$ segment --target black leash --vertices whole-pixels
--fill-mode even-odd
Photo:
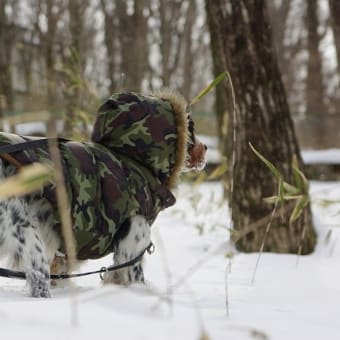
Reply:
[[[0,147],[0,153],[14,153],[14,152],[37,148],[42,146],[46,146],[50,141],[57,141],[58,143],[65,142],[69,142],[70,140],[62,138],[37,138],[39,139],[24,141],[26,142],[22,142],[15,144],[8,144],[1,146]]]
[[[143,250],[140,255],[131,260],[124,263],[107,267],[103,267],[99,270],[81,273],[69,274],[51,274],[50,279],[58,280],[59,279],[67,279],[86,276],[94,274],[100,274],[100,277],[103,281],[106,273],[117,270],[127,267],[131,266],[140,261],[146,252],[148,252],[148,254],[152,254],[154,251],[154,246],[151,242],[148,247]],[[10,269],[0,268],[0,277],[3,277],[17,279],[26,279],[26,275],[24,272],[9,270]]]

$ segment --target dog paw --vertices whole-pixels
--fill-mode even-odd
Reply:
[[[28,273],[27,273],[26,277],[30,290],[30,295],[33,297],[38,298],[42,297],[45,298],[49,298],[51,297],[49,287],[49,279],[47,279],[45,275],[44,276],[41,272],[34,270],[33,270]]]
[[[140,283],[144,284],[145,282],[143,270],[142,266],[139,263],[132,268],[132,271],[130,275],[132,278],[132,282]]]
[[[104,277],[104,284],[114,284],[126,286],[137,283],[137,284],[141,284],[145,283],[142,265],[138,264],[134,266],[129,268],[122,269],[109,273],[105,276]]]

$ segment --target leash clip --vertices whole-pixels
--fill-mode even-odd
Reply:
[[[101,280],[103,281],[107,278],[108,272],[108,268],[106,267],[101,267],[99,275]]]
[[[146,250],[148,251],[146,252],[150,255],[154,253],[155,249],[155,247],[153,243],[151,242],[149,246],[148,246]]]

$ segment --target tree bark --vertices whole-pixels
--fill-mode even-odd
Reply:
[[[334,38],[335,47],[336,51],[337,59],[337,65],[339,76],[340,74],[340,2],[337,0],[329,0],[330,14],[331,22]]]
[[[10,111],[13,110],[14,99],[13,94],[13,89],[11,73],[11,56],[13,47],[14,39],[14,26],[9,22],[8,17],[6,13],[6,6],[9,6],[9,3],[5,0],[0,0],[0,93],[3,97],[2,104],[3,108],[5,108]]]
[[[65,136],[72,137],[76,135],[76,128],[80,121],[78,113],[82,109],[81,96],[81,90],[84,80],[84,74],[86,59],[86,52],[84,47],[85,43],[85,13],[88,5],[88,1],[76,0],[68,0],[69,30],[69,34],[70,42],[67,56],[64,63],[65,71],[64,80],[65,84],[64,91],[65,108],[66,112],[64,132]]]
[[[119,32],[121,56],[120,70],[121,72],[121,79],[120,90],[136,91],[140,91],[142,86],[143,77],[147,69],[148,57],[146,46],[147,46],[147,19],[144,15],[143,10],[145,7],[145,0],[134,0],[134,11],[132,15],[128,14],[127,7],[127,3],[124,1],[118,1],[116,5],[117,7],[117,13],[119,20]]]
[[[307,0],[307,8],[306,23],[308,35],[308,53],[309,55],[307,68],[306,93],[306,112],[308,115],[321,116],[325,114],[326,110],[324,102],[324,90],[322,72],[322,63],[321,54],[319,50],[320,38],[318,32],[319,22],[317,12],[318,14],[318,4],[317,0]]]
[[[114,8],[110,8],[109,5],[110,2],[105,0],[101,0],[101,7],[104,17],[104,41],[106,49],[107,75],[110,83],[109,86],[109,90],[110,94],[114,93],[116,87],[115,76],[116,71],[115,52],[115,40],[117,33],[117,29],[115,23],[115,13]]]
[[[160,37],[161,67],[162,86],[167,87],[172,86],[173,75],[175,72],[179,63],[181,47],[183,40],[183,30],[179,27],[178,22],[182,17],[184,11],[183,8],[187,1],[179,0],[167,1],[169,0],[159,0]]]
[[[193,27],[197,14],[196,1],[190,1],[188,7],[186,15],[186,21],[184,29],[184,44],[183,67],[184,71],[183,74],[183,83],[181,89],[181,94],[186,98],[192,98],[191,89],[192,91],[193,75],[194,72],[193,67],[193,58],[194,58],[192,42]]]
[[[211,37],[211,46],[213,66],[213,72],[215,76],[228,69],[224,53],[223,36],[219,39],[216,37],[220,37],[220,31],[219,22],[223,21],[222,13],[218,11],[214,11],[214,7],[210,5],[206,5],[207,19]],[[227,137],[228,129],[227,118],[233,114],[231,112],[227,113],[228,107],[228,102],[230,103],[233,98],[227,98],[225,84],[220,84],[215,89],[215,109],[217,121],[217,127],[219,146],[222,154],[231,153],[225,150],[225,143],[223,142]]]
[[[337,66],[338,77],[340,77],[340,2],[337,0],[329,0],[330,15],[331,21],[331,25],[333,32],[334,40],[334,44],[336,52]],[[336,94],[332,104],[335,108],[335,113],[339,115],[340,101],[340,82],[338,81],[337,93]]]
[[[210,28],[213,27],[211,39],[219,41],[214,45],[222,47],[225,63],[233,81],[236,103],[236,122],[228,109],[229,120],[236,131],[236,142],[230,132],[225,142],[232,146],[235,162],[231,172],[233,187],[230,197],[234,232],[231,236],[237,241],[236,245],[238,249],[248,252],[259,251],[263,240],[267,224],[265,220],[273,212],[273,206],[265,203],[263,198],[277,194],[277,181],[263,163],[254,155],[249,146],[249,142],[278,168],[288,183],[293,183],[292,163],[294,156],[303,170],[303,166],[287,102],[286,96],[273,47],[270,25],[264,0],[220,0],[212,1],[206,0],[206,7],[211,13]],[[297,253],[301,244],[303,255],[313,251],[316,240],[316,235],[312,225],[310,207],[307,206],[301,216],[293,223],[288,223],[293,207],[289,206],[282,211],[282,216],[275,215],[264,247],[265,251]],[[258,228],[238,241],[237,236],[252,224],[262,220]],[[229,155],[228,159],[232,160],[233,156]]]

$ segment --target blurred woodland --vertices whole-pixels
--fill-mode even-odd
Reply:
[[[42,110],[65,113],[66,129],[70,130],[80,122],[87,123],[103,98],[116,91],[127,90],[149,92],[166,86],[178,90],[190,101],[214,76],[205,4],[204,0],[55,0],[0,0],[0,106],[1,114]],[[340,87],[340,0],[268,0],[267,3],[279,65],[286,91],[290,108],[302,146],[318,148],[334,146],[340,146]],[[193,108],[200,113],[201,132],[217,134],[215,121],[214,96],[208,96]]]

